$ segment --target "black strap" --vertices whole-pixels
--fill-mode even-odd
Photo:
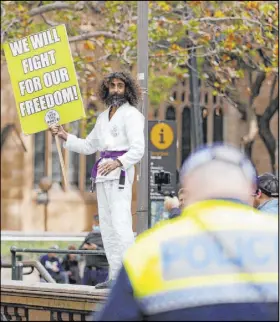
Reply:
[[[119,189],[122,190],[124,189],[125,185],[125,177],[121,172],[119,180]]]

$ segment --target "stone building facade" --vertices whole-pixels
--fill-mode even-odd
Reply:
[[[41,177],[48,176],[52,178],[53,184],[49,192],[49,203],[47,209],[48,231],[59,232],[74,232],[89,231],[93,221],[93,216],[97,214],[96,193],[89,193],[89,174],[96,157],[92,156],[83,156],[63,150],[64,157],[70,188],[66,192],[61,182],[62,180],[58,155],[54,141],[49,132],[43,132],[30,136],[22,135],[6,64],[1,67],[1,199],[1,230],[44,231],[44,206],[36,202],[39,190],[38,185]],[[248,124],[241,119],[239,112],[224,99],[213,97],[210,89],[201,84],[201,95],[200,100],[203,119],[203,137],[205,143],[220,141],[229,142],[240,147],[241,138],[248,132]],[[177,123],[178,148],[177,153],[177,168],[179,169],[184,158],[188,156],[192,149],[190,133],[190,100],[188,80],[186,79],[175,85],[170,94],[173,99],[173,104],[162,102],[157,110],[149,110],[149,120],[175,119]],[[271,171],[269,163],[269,156],[261,139],[257,136],[253,149],[253,159],[259,172]],[[265,85],[255,103],[257,109],[261,114],[267,103],[268,89]],[[81,134],[85,125],[82,121],[69,124],[70,133]],[[136,222],[137,188],[135,183],[133,190],[133,200],[132,209],[134,231]],[[278,139],[278,111],[271,120],[271,130]],[[98,111],[102,111],[103,107],[97,104],[94,108]],[[246,78],[243,85],[244,91],[244,97],[246,96]],[[88,106],[87,101],[84,106]]]

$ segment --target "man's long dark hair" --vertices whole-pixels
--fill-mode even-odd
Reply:
[[[104,103],[106,103],[106,99],[108,98],[109,92],[109,83],[114,79],[118,79],[122,80],[125,84],[125,89],[124,96],[131,106],[137,107],[138,104],[141,98],[142,92],[140,87],[132,78],[128,73],[124,72],[113,72],[106,76],[100,85],[97,93],[100,100]]]

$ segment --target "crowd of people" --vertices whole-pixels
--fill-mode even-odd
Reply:
[[[40,258],[41,263],[56,282],[55,283],[85,285],[94,286],[100,283],[104,283],[107,279],[109,266],[106,255],[84,255],[84,269],[82,273],[80,268],[82,263],[82,257],[75,254],[67,254],[61,259],[54,253],[48,253]],[[102,239],[99,226],[99,220],[98,216],[94,216],[94,223],[92,227],[92,231],[87,235],[84,241],[80,246],[79,249],[84,250],[104,250]],[[69,245],[68,250],[76,250],[77,248],[73,245]],[[55,245],[49,249],[58,249],[58,246]],[[45,281],[41,275],[40,277],[41,282]]]
[[[279,209],[279,183],[278,179],[274,174],[270,173],[265,173],[257,177],[257,187],[256,191],[251,195],[254,196],[254,202],[253,206],[259,210],[268,213],[278,215]],[[185,206],[184,197],[184,190],[183,188],[178,191],[178,197],[166,197],[164,203],[164,209],[169,213],[169,219],[175,218],[180,215]]]

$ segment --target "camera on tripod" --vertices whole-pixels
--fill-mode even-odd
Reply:
[[[171,181],[171,176],[170,172],[161,171],[159,172],[154,174],[154,183],[157,185],[158,193],[164,196],[174,197],[175,195],[175,191],[166,191],[168,190],[162,191],[162,186],[165,185],[170,185]]]

